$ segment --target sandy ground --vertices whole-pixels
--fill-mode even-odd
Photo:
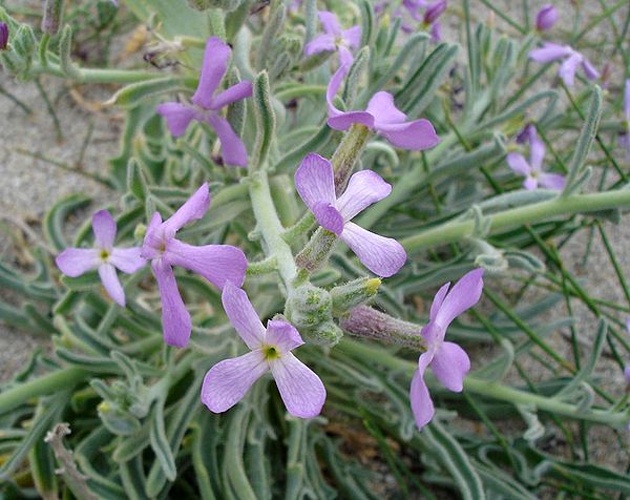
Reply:
[[[60,198],[73,193],[83,193],[95,198],[86,215],[106,202],[108,193],[102,184],[90,178],[88,174],[102,172],[107,168],[106,160],[116,154],[121,123],[120,116],[114,111],[106,114],[90,112],[69,94],[70,88],[64,82],[51,78],[43,78],[41,83],[49,100],[54,103],[61,132],[60,137],[40,91],[34,84],[15,81],[0,71],[0,87],[30,107],[32,112],[28,113],[5,95],[0,95],[0,121],[3,125],[0,141],[0,253],[0,259],[13,261],[20,256],[14,250],[15,238],[10,235],[20,233],[19,227],[26,225],[39,235],[38,225],[46,211]],[[585,252],[585,239],[575,241],[563,251],[568,267],[574,270],[592,295],[628,305],[601,243],[597,241],[591,251],[585,266],[581,262]],[[23,364],[34,346],[41,342],[26,333],[0,324],[0,379],[4,379]],[[599,435],[600,445],[596,450],[595,461],[623,468],[627,460],[611,432],[603,430]],[[630,257],[626,251],[630,246],[630,226],[625,218],[623,223],[613,228],[608,225],[613,247],[626,276],[630,276]],[[574,311],[579,331],[584,333],[583,343],[586,349],[596,323],[592,315],[581,306]],[[621,371],[611,363],[602,363],[597,372],[609,380],[609,386],[617,393],[625,387]],[[77,88],[78,92],[91,92],[85,98],[96,101],[106,100],[110,89],[85,89]],[[487,8],[477,4],[472,11],[482,19],[490,18]],[[564,349],[567,345],[560,334],[557,340],[558,349]],[[565,23],[571,22],[565,10],[562,15]],[[512,7],[521,2],[506,2],[507,7]]]

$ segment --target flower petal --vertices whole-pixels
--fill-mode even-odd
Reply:
[[[369,113],[375,117],[375,127],[378,127],[383,124],[397,124],[404,123],[408,117],[395,106],[393,96],[389,92],[379,91],[373,95],[368,104],[366,110]]]
[[[164,228],[162,224],[162,219],[159,213],[155,212],[152,217],[147,228],[141,249],[140,256],[146,259],[153,259],[159,257],[163,251],[162,247],[165,241]],[[173,229],[173,233],[170,237],[174,236],[175,231]]]
[[[319,11],[318,14],[319,19],[326,33],[331,35],[338,36],[342,33],[338,20],[335,14],[329,11]]]
[[[182,267],[202,276],[219,288],[223,288],[226,282],[230,281],[237,286],[241,286],[244,281],[247,267],[247,260],[242,250],[230,245],[215,245],[193,246],[173,238],[168,241],[162,258],[170,264]]]
[[[438,380],[448,389],[455,392],[461,392],[463,389],[463,381],[471,366],[469,357],[465,351],[457,344],[450,342],[444,342],[435,354],[430,366]]]
[[[477,303],[480,299],[483,287],[483,275],[484,271],[481,267],[468,272],[454,285],[446,296],[440,308],[435,317],[435,322],[445,330],[452,321],[456,317]]]
[[[99,250],[95,249],[69,248],[63,251],[56,257],[55,261],[59,269],[65,274],[70,277],[77,277],[91,270],[97,269],[102,262]]]
[[[529,58],[540,63],[547,63],[572,55],[575,51],[569,47],[547,42],[540,48],[534,49],[529,52]]]
[[[113,248],[109,257],[108,261],[121,271],[131,274],[137,271],[146,265],[147,261],[141,257],[141,248],[137,247],[130,248]]]
[[[336,50],[335,36],[328,34],[320,34],[314,38],[310,42],[305,45],[304,50],[305,55],[310,56],[318,53],[325,52],[332,52]]]
[[[95,246],[99,248],[108,249],[108,250],[112,248],[114,243],[117,230],[116,223],[111,214],[106,210],[102,210],[95,212],[92,218],[92,228],[95,235]]]
[[[312,211],[318,223],[325,229],[332,232],[337,235],[342,233],[344,226],[344,218],[335,207],[325,202],[317,202]]]
[[[424,372],[430,359],[429,353],[423,353],[419,359],[419,368],[413,375],[410,388],[410,402],[416,423],[420,430],[431,421],[435,412],[433,403],[427,386],[424,380]]]
[[[533,170],[540,170],[542,166],[543,161],[545,154],[545,147],[544,143],[540,138],[536,132],[535,128],[533,126],[531,130],[529,142],[530,142],[530,162]]]
[[[350,220],[366,208],[388,196],[391,192],[392,188],[390,184],[383,180],[381,176],[375,172],[370,170],[363,170],[353,174],[350,178],[345,191],[338,199],[336,203],[337,208],[346,221]]]
[[[239,288],[230,281],[227,281],[223,289],[222,300],[224,309],[231,323],[241,338],[251,351],[259,348],[264,339],[266,330],[253,307],[245,291]]]
[[[549,189],[560,190],[564,189],[565,184],[566,180],[564,176],[559,174],[545,173],[541,173],[539,176],[539,181],[540,185],[544,187]]]
[[[296,328],[290,323],[284,320],[269,320],[267,324],[267,329],[264,341],[269,344],[277,346],[282,354],[287,353],[296,348],[304,344],[304,342]]]
[[[117,276],[114,266],[108,263],[103,263],[98,268],[98,273],[105,289],[109,295],[116,303],[122,307],[125,307],[125,296],[123,288]]]
[[[437,316],[438,311],[441,307],[450,287],[450,281],[441,287],[438,291],[434,297],[430,310],[429,317],[430,321],[434,321]]]
[[[329,118],[343,114],[343,112],[334,106],[334,99],[340,87],[343,80],[349,71],[350,65],[341,65],[333,75],[331,78],[327,87],[326,97],[328,110],[328,114]]]
[[[350,28],[342,31],[341,34],[342,39],[343,39],[348,47],[356,48],[359,47],[361,40],[361,27],[357,25]]]
[[[179,103],[171,102],[159,104],[156,108],[157,113],[161,115],[166,119],[167,125],[171,133],[174,137],[178,137],[184,134],[191,121],[195,118],[196,112],[192,107]]]
[[[202,218],[208,209],[210,204],[210,196],[208,184],[204,183],[176,212],[163,223],[162,229],[167,237],[173,237],[176,232],[189,222]]]
[[[228,165],[246,167],[248,162],[247,150],[244,144],[238,135],[233,130],[227,119],[214,114],[209,116],[208,120],[214,129],[220,142],[223,161]]]
[[[582,63],[583,59],[582,55],[578,53],[575,53],[569,57],[561,64],[559,69],[558,74],[565,84],[568,88],[574,84],[575,74],[579,65]]]
[[[528,176],[532,173],[532,168],[524,157],[518,153],[512,152],[507,154],[506,159],[509,166],[513,171],[524,176]]]
[[[399,124],[381,124],[375,126],[375,130],[388,140],[392,144],[398,148],[412,150],[422,150],[432,148],[438,144],[440,140],[431,122],[425,119],[420,119],[411,122]]]
[[[538,177],[534,177],[533,175],[528,175],[525,179],[523,183],[523,187],[527,190],[534,190],[538,188]]]
[[[590,80],[592,80],[596,79],[600,77],[600,73],[597,70],[588,60],[584,58],[582,61],[581,65],[586,77]]]
[[[370,114],[364,111],[356,111],[344,112],[337,110],[338,113],[334,116],[330,116],[326,123],[335,130],[347,130],[352,124],[360,124],[370,128],[374,128],[374,117]]]
[[[212,411],[218,413],[225,412],[241,400],[254,383],[268,370],[268,365],[265,361],[261,351],[256,350],[235,358],[221,361],[212,367],[205,375],[201,392],[201,401]]]
[[[213,96],[227,70],[228,63],[231,53],[230,47],[222,40],[216,36],[212,36],[207,40],[204,53],[203,60],[198,86],[195,93],[192,98],[193,103],[205,109],[210,109],[213,101]]]
[[[161,297],[162,309],[162,317],[164,340],[169,345],[179,347],[185,347],[189,340],[192,328],[192,323],[190,315],[187,310],[180,295],[172,268],[162,259],[154,259],[151,264],[152,269],[156,278]]]
[[[349,246],[359,259],[367,268],[378,276],[385,277],[389,277],[397,273],[406,262],[407,254],[403,247],[396,240],[379,235],[366,230],[351,222],[347,222],[339,238]]]
[[[331,162],[325,158],[315,153],[309,153],[303,159],[295,174],[295,185],[299,195],[310,210],[314,212],[317,204],[322,203],[334,206],[336,201],[333,168]]]
[[[220,93],[212,100],[212,109],[217,110],[234,102],[252,96],[252,83],[248,81],[241,81]]]
[[[311,418],[320,414],[326,398],[326,390],[320,378],[309,368],[288,351],[276,360],[270,363],[271,372],[275,380],[282,399],[289,413],[294,416],[302,418]]]
[[[630,126],[630,79],[625,80],[624,93],[623,108],[625,120],[628,122],[628,126]]]

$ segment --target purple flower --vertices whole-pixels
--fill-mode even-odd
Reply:
[[[221,361],[212,367],[205,376],[201,393],[201,401],[213,412],[225,412],[242,399],[250,388],[261,376],[270,371],[276,383],[285,406],[290,414],[302,418],[311,418],[319,415],[326,398],[326,390],[320,378],[292,354],[292,350],[304,344],[299,332],[284,319],[273,319],[268,321],[267,328],[263,326],[246,294],[243,290],[228,282],[223,289],[222,300],[225,311],[232,324],[251,352],[238,357]]]
[[[198,86],[192,98],[192,105],[174,102],[163,103],[157,106],[157,112],[166,118],[169,129],[174,136],[178,137],[183,134],[192,120],[209,123],[214,129],[220,141],[224,160],[226,164],[247,167],[247,152],[244,144],[231,127],[228,121],[219,113],[222,108],[236,101],[253,95],[251,82],[246,81],[240,82],[214,96],[215,92],[226,73],[231,53],[230,47],[219,38],[213,36],[207,40],[201,72]]]
[[[371,98],[365,111],[353,111],[343,112],[334,106],[334,98],[350,66],[341,66],[334,74],[328,86],[326,96],[328,108],[328,125],[332,128],[338,130],[347,130],[353,124],[358,123],[370,128],[384,137],[395,146],[402,149],[421,150],[433,147],[439,143],[439,139],[432,124],[426,118],[408,122],[405,114],[396,108],[393,97],[390,93],[383,91],[378,92]]]
[[[421,329],[421,333],[427,345],[427,351],[420,355],[418,362],[418,369],[413,375],[410,391],[410,397],[411,407],[419,430],[430,422],[434,414],[434,406],[426,384],[424,380],[424,371],[430,366],[438,380],[448,389],[455,392],[461,392],[463,388],[463,379],[470,369],[470,360],[465,351],[457,344],[444,341],[446,331],[451,322],[459,315],[477,303],[480,298],[483,286],[483,269],[476,269],[467,273],[454,285],[448,294],[450,283],[446,284],[439,289],[430,308],[429,323]]]
[[[367,268],[378,276],[385,277],[393,276],[404,264],[407,258],[405,250],[396,240],[375,234],[349,221],[355,216],[370,205],[388,196],[392,188],[377,173],[367,170],[359,171],[351,176],[345,191],[338,199],[335,193],[333,165],[326,159],[314,153],[310,153],[304,158],[295,175],[295,182],[298,193],[323,228],[334,233],[349,246]]]
[[[541,7],[537,14],[536,19],[536,30],[540,32],[549,30],[554,26],[558,19],[558,13],[556,8],[551,4],[546,4]]]
[[[621,146],[625,148],[627,153],[627,156],[630,160],[630,79],[625,81],[624,96],[623,107],[624,117],[625,133],[619,136],[619,142]]]
[[[141,257],[140,247],[126,248],[114,248],[114,243],[117,230],[116,223],[110,213],[104,209],[93,214],[92,226],[95,237],[95,247],[90,249],[78,248],[67,248],[56,257],[56,264],[63,273],[71,277],[77,277],[91,270],[97,270],[104,288],[112,299],[121,306],[125,307],[125,296],[123,288],[116,274],[116,269],[126,273],[134,273],[146,264],[146,260]]]
[[[324,29],[324,33],[319,35],[306,45],[304,51],[308,57],[321,52],[331,52],[337,50],[339,51],[339,55],[340,65],[352,64],[353,58],[350,48],[359,48],[361,37],[361,30],[360,26],[354,26],[346,30],[342,30],[339,24],[337,17],[332,12],[326,11],[318,11],[320,21]]]
[[[194,246],[182,242],[175,238],[176,232],[190,221],[200,219],[210,206],[210,196],[208,185],[204,183],[170,218],[163,222],[159,212],[154,214],[148,227],[142,247],[142,257],[151,260],[151,267],[156,278],[161,297],[162,307],[162,318],[165,343],[182,348],[187,345],[191,332],[192,324],[190,315],[186,309],[178,289],[172,266],[179,266],[201,275],[217,287],[222,288],[228,280],[240,286],[244,281],[247,263],[244,253],[238,248],[228,245],[216,245]]]
[[[7,46],[8,46],[9,34],[9,29],[7,24],[3,22],[0,22],[0,50],[6,50]]]
[[[533,190],[541,186],[549,189],[562,190],[565,184],[565,179],[563,175],[546,173],[542,171],[542,164],[545,153],[545,146],[541,139],[539,138],[533,125],[528,125],[523,136],[529,142],[530,148],[530,159],[529,163],[521,154],[513,152],[508,154],[506,158],[511,169],[517,173],[526,177],[522,187],[528,190]]]
[[[572,86],[574,82],[576,70],[581,66],[586,77],[592,80],[600,77],[599,73],[581,53],[566,45],[559,45],[554,43],[546,42],[541,48],[533,49],[529,54],[529,58],[540,63],[548,63],[557,60],[563,60],[557,73],[567,86]]]

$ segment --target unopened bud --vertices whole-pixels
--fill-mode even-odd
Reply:
[[[424,16],[423,20],[424,24],[428,25],[432,25],[444,12],[447,8],[447,0],[438,0],[427,7]]]
[[[323,289],[307,283],[294,290],[288,298],[285,312],[288,319],[306,340],[321,345],[335,345],[342,337],[342,330],[333,322],[332,307],[332,298],[329,292]]]
[[[9,35],[9,29],[7,24],[3,22],[0,22],[0,50],[6,50],[8,45]]]
[[[44,8],[44,13],[41,26],[42,31],[50,35],[54,35],[58,32],[61,20],[63,9],[63,0],[46,0]]]
[[[554,26],[558,19],[558,14],[557,10],[554,6],[550,4],[545,4],[538,12],[536,18],[536,29],[539,31],[546,31],[550,29]]]
[[[362,304],[372,297],[376,295],[382,281],[378,278],[360,278],[343,285],[333,288],[330,292],[332,298],[333,310],[333,315],[337,317],[354,307]]]

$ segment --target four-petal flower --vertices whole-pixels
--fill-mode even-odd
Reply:
[[[213,412],[225,412],[242,399],[253,384],[266,372],[271,371],[283,401],[289,413],[297,417],[310,418],[319,415],[326,398],[326,390],[320,378],[309,368],[292,354],[292,350],[304,344],[299,332],[290,323],[282,319],[269,320],[265,329],[245,292],[228,281],[223,289],[222,300],[226,314],[239,335],[251,351],[241,356],[219,362],[208,371],[204,379],[201,396],[202,402]]]
[[[581,53],[566,45],[560,45],[546,41],[541,48],[533,49],[529,54],[529,58],[540,63],[548,63],[557,60],[563,60],[558,71],[560,77],[568,87],[572,86],[574,82],[576,70],[581,66],[586,77],[591,80],[595,79],[599,77],[599,73],[585,57]]]
[[[112,299],[121,306],[125,307],[125,296],[123,288],[116,274],[116,268],[126,273],[134,273],[146,264],[146,260],[141,257],[140,247],[126,248],[114,248],[114,243],[117,230],[116,223],[110,213],[105,210],[100,210],[93,215],[92,226],[95,237],[95,245],[93,249],[75,248],[67,248],[56,257],[56,264],[63,273],[71,277],[77,277],[91,270],[97,270],[104,287]]]
[[[163,222],[159,212],[154,214],[148,227],[142,247],[142,257],[151,260],[151,267],[155,275],[160,292],[162,304],[162,317],[165,343],[182,348],[187,345],[191,333],[192,325],[191,318],[184,304],[178,289],[172,266],[179,266],[201,275],[217,287],[222,288],[228,280],[240,286],[244,282],[247,265],[247,260],[241,249],[228,245],[216,245],[194,246],[182,242],[175,238],[176,232],[186,224],[203,216],[210,206],[210,195],[208,185],[204,183],[170,218]]]
[[[456,317],[477,303],[481,296],[483,285],[483,269],[476,269],[464,275],[452,288],[449,293],[450,283],[443,285],[436,294],[430,309],[429,318],[429,323],[422,328],[421,333],[427,345],[427,351],[421,354],[418,361],[418,369],[413,375],[410,391],[410,398],[411,406],[418,428],[421,429],[431,421],[435,412],[433,403],[424,379],[424,373],[429,365],[438,380],[448,389],[455,392],[461,392],[463,388],[463,379],[470,369],[470,360],[465,351],[457,344],[444,341],[447,328]]]
[[[375,234],[349,221],[355,216],[370,205],[388,196],[392,187],[373,171],[365,170],[354,173],[350,178],[345,192],[337,198],[335,193],[334,172],[330,161],[314,153],[310,153],[304,158],[295,175],[295,183],[298,193],[323,228],[334,233],[349,246],[367,268],[379,276],[386,277],[392,276],[404,265],[407,256],[403,247],[396,240]]]
[[[157,106],[157,112],[166,118],[167,124],[172,134],[177,137],[183,134],[192,120],[209,123],[214,129],[221,143],[223,159],[226,164],[247,167],[247,152],[244,144],[232,128],[226,118],[220,114],[220,109],[236,101],[253,95],[251,82],[243,81],[236,84],[215,96],[214,94],[227,71],[232,49],[221,39],[213,36],[207,40],[199,82],[195,93],[192,98],[192,105],[175,102],[164,103]]]
[[[353,124],[358,123],[370,128],[384,137],[395,146],[402,149],[417,150],[422,150],[433,147],[439,143],[439,139],[432,124],[427,119],[420,119],[408,122],[405,114],[396,108],[392,95],[385,91],[378,91],[369,101],[365,111],[352,111],[344,112],[336,108],[333,101],[349,68],[349,65],[342,65],[335,73],[328,84],[326,97],[328,108],[328,125],[332,128],[338,130],[347,130]]]
[[[356,48],[360,45],[361,37],[361,30],[360,26],[354,26],[346,30],[342,30],[339,24],[337,17],[332,12],[326,11],[318,12],[320,21],[324,29],[324,33],[317,36],[305,46],[304,52],[308,57],[321,52],[331,52],[337,50],[339,51],[339,60],[341,65],[352,64],[353,58],[350,48]]]

